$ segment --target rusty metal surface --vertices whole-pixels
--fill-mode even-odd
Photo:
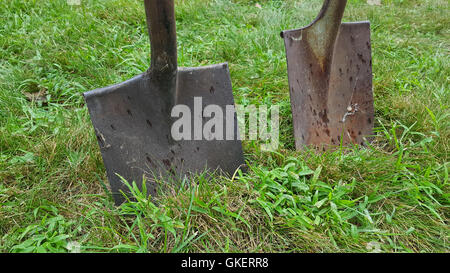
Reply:
[[[351,144],[365,145],[365,138],[373,134],[373,124],[374,114],[372,84],[372,66],[370,32],[370,22],[341,23],[346,1],[333,1],[327,0],[324,5],[319,15],[311,25],[301,29],[286,31],[282,33],[285,43],[287,57],[289,82],[296,148],[300,151],[307,144],[326,149],[332,146]]]
[[[152,52],[152,58],[159,58],[152,61],[152,68],[136,77],[116,85],[87,92],[84,95],[95,131],[108,177],[116,204],[120,204],[125,200],[120,191],[128,191],[118,174],[130,182],[135,181],[140,188],[144,176],[146,176],[148,193],[154,195],[158,187],[155,179],[163,179],[165,183],[179,182],[186,176],[207,170],[212,171],[218,170],[232,175],[244,162],[241,142],[238,138],[237,121],[234,127],[234,140],[225,141],[217,140],[176,141],[172,139],[171,127],[174,120],[170,116],[172,108],[175,104],[183,104],[193,109],[194,97],[201,97],[204,105],[214,104],[220,106],[224,112],[227,105],[234,105],[230,75],[227,63],[197,68],[177,68],[174,46],[175,40],[173,0],[146,0],[147,15],[152,41],[152,49],[159,52]],[[226,124],[224,115],[224,133]],[[153,16],[154,20],[149,19]]]

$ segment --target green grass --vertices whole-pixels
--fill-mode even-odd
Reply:
[[[317,15],[321,0],[288,1],[214,0],[178,0],[176,5],[180,66],[195,66],[229,61],[236,102],[240,104],[279,104],[281,112],[281,147],[276,153],[261,152],[257,141],[244,141],[244,148],[250,171],[232,179],[215,176],[212,181],[200,176],[160,195],[156,206],[146,198],[145,192],[132,188],[136,199],[116,208],[105,189],[107,182],[99,149],[81,93],[96,88],[120,82],[146,70],[150,62],[149,46],[142,0],[81,0],[82,6],[70,6],[63,0],[0,0],[0,198],[0,252],[68,252],[77,242],[83,252],[99,251],[106,252],[369,252],[375,243],[384,252],[449,252],[449,156],[450,120],[449,108],[450,34],[449,3],[445,0],[382,0],[382,6],[368,6],[364,0],[350,0],[343,21],[370,20],[372,29],[374,84],[376,115],[376,138],[369,148],[354,147],[321,153],[310,150],[294,152],[294,145],[284,46],[279,34],[281,30],[305,26]]]

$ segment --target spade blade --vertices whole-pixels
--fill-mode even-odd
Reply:
[[[238,139],[238,131],[236,121],[233,130],[233,140],[187,140],[173,141],[171,133],[171,128],[173,121],[170,117],[171,109],[166,89],[161,91],[150,73],[144,73],[136,77],[117,85],[88,92],[84,94],[99,145],[114,199],[118,205],[124,201],[124,197],[121,191],[127,194],[128,190],[119,175],[130,182],[135,181],[140,188],[144,176],[148,182],[147,188],[149,194],[156,195],[157,187],[156,179],[162,179],[166,181],[179,181],[185,177],[199,172],[219,170],[228,174],[233,174],[244,162],[241,143]],[[199,68],[180,68],[177,74],[177,85],[176,98],[177,104],[187,105],[190,109],[194,109],[194,97],[202,98],[202,107],[212,104],[219,106],[225,114],[227,105],[234,106],[234,102],[227,63]],[[226,131],[226,115],[223,115],[223,131]],[[191,124],[194,124],[195,115],[191,116]],[[192,135],[196,134],[192,126]]]

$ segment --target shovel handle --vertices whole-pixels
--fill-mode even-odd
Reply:
[[[177,71],[177,53],[176,30],[176,26],[174,4],[174,0],[144,0],[147,23],[151,44],[151,63],[150,70],[154,73],[160,73],[163,75],[170,75]]]
[[[325,34],[329,34],[331,32],[337,32],[340,26],[347,2],[347,0],[325,0],[323,5],[316,19],[310,24],[310,28],[311,27],[320,23],[326,24],[327,28]]]
[[[308,26],[304,28],[309,34],[309,39],[312,45],[317,52],[318,57],[326,58],[332,53],[334,45],[341,23],[342,18],[344,13],[347,2],[347,0],[325,0],[321,10],[316,19]]]

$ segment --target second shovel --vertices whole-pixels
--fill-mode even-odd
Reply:
[[[368,137],[372,135],[374,118],[373,94],[372,89],[372,66],[370,32],[370,22],[340,23],[346,6],[347,0],[326,0],[317,18],[308,26],[302,29],[292,30],[282,32],[286,49],[292,113],[293,117],[295,141],[297,150],[301,150],[306,145],[311,145],[325,150],[330,147],[334,146],[354,144],[364,145]]]

